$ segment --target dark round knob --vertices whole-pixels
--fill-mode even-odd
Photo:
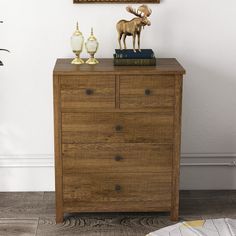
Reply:
[[[116,156],[115,157],[115,161],[120,161],[124,158],[123,157],[118,155]]]
[[[117,184],[116,186],[115,184],[115,189],[117,192],[121,191],[121,186]]]
[[[150,95],[151,93],[150,89],[145,89],[145,95]]]
[[[117,130],[115,131],[121,131],[123,127],[120,125],[116,125],[115,129]]]
[[[86,89],[86,91],[85,91],[87,95],[91,95],[93,92],[93,90],[91,89]]]

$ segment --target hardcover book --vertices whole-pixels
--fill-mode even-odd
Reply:
[[[137,59],[121,58],[123,59],[118,58],[114,58],[114,60],[113,61],[115,66],[156,66],[156,58],[145,59],[135,58]]]
[[[122,50],[118,49],[115,49],[115,58],[120,58],[135,59],[133,58],[148,59],[155,58],[155,57],[154,53],[152,49],[141,49],[141,51],[138,51],[138,49],[135,53],[132,49],[126,49]]]

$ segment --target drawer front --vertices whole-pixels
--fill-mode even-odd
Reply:
[[[134,76],[120,76],[120,108],[127,109],[148,108],[152,109],[153,108],[157,108],[164,107],[162,108],[174,107],[174,76],[154,76],[148,75],[144,76],[140,75]]]
[[[150,173],[163,172],[172,172],[172,156],[173,146],[170,144],[163,145],[153,144],[116,144],[63,144],[62,147],[63,169],[63,173],[67,174],[86,173],[95,173],[93,172],[106,173],[112,172],[118,173],[123,172],[127,173],[131,172],[138,173],[146,172]]]
[[[62,113],[62,143],[102,143],[106,142],[111,143],[173,143],[173,115],[160,115],[157,113],[111,113]]]
[[[140,174],[136,173],[95,173],[83,174],[79,173],[73,174],[69,174],[65,173],[63,176],[63,198],[64,202],[76,201],[83,202],[101,202],[124,201],[122,202],[131,201],[156,201],[165,202],[166,204],[170,204],[171,192],[171,172],[167,172],[165,173],[144,173]]]
[[[115,76],[62,76],[61,79],[61,105],[62,111],[65,110],[88,109],[101,108],[115,108]]]

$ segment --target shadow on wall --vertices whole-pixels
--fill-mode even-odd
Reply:
[[[9,52],[9,50],[5,49],[0,49],[0,51],[5,51]],[[0,66],[3,66],[3,64],[1,60],[0,61]],[[0,21],[0,23],[3,23],[3,21]]]
[[[195,62],[190,59],[186,58],[183,63],[187,71],[186,78],[184,82],[183,107],[182,130],[182,151],[185,153],[202,153],[200,154],[209,153],[230,153],[235,154],[236,152],[235,144],[236,140],[236,130],[235,121],[236,117],[235,102],[235,91],[236,87],[234,71],[225,71],[225,68],[216,68],[212,65],[207,67]]]
[[[184,82],[182,128],[182,151],[184,155],[181,162],[191,164],[181,168],[181,189],[236,189],[236,166],[230,165],[235,159],[236,150],[235,146],[236,140],[236,128],[235,124],[236,116],[236,112],[235,107],[236,103],[235,96],[236,85],[235,78],[236,69],[227,70],[227,63],[215,67],[214,63],[205,64],[200,61],[186,57],[181,59],[181,63],[184,65],[187,72]],[[207,56],[205,56],[204,60],[207,60]]]

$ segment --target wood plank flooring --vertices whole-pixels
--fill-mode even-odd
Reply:
[[[85,236],[144,236],[150,232],[174,223],[169,220],[169,215],[165,213],[86,213],[66,215],[65,223],[56,225],[55,222],[55,205],[53,192],[38,192],[16,193],[0,193],[0,236],[72,236],[76,235]],[[181,191],[180,198],[180,220],[190,220],[210,218],[218,218],[225,217],[236,218],[236,191]]]

